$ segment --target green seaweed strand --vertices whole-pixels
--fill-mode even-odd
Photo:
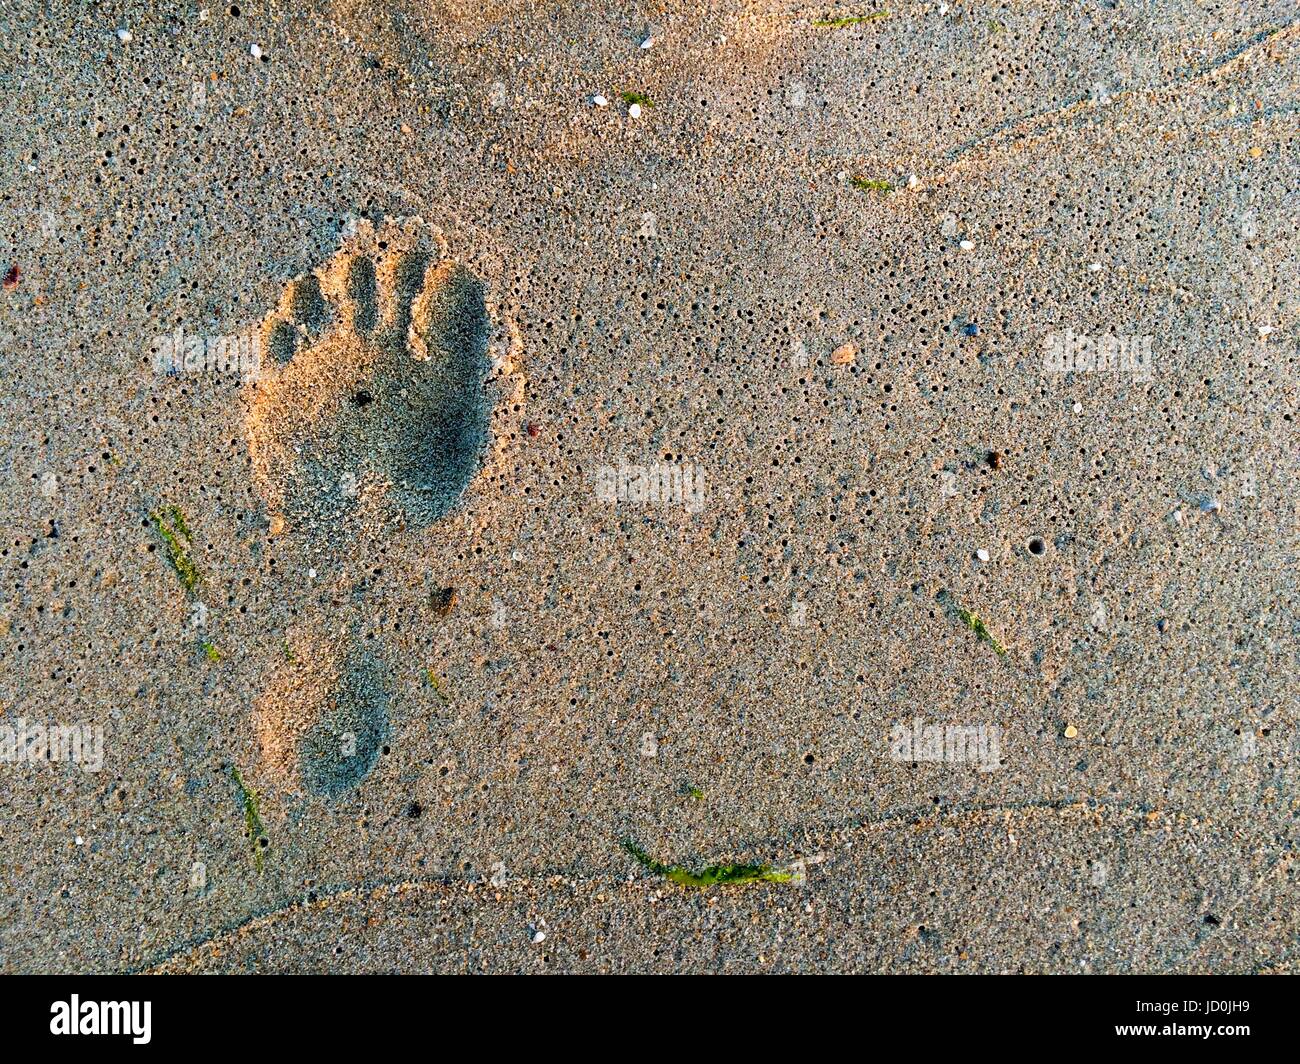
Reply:
[[[192,535],[180,507],[173,505],[156,508],[149,513],[149,518],[167,549],[170,561],[186,591],[193,593],[201,582],[201,575],[190,557],[186,544],[192,541]]]
[[[263,841],[267,838],[265,828],[259,814],[259,796],[256,790],[247,786],[236,766],[231,766],[231,776],[237,787],[245,820],[246,830],[254,857],[255,867],[260,875],[264,864],[264,850]]]
[[[649,871],[685,887],[705,889],[717,884],[735,884],[764,881],[769,882],[788,882],[793,878],[791,874],[773,870],[769,865],[739,864],[719,864],[711,865],[698,872],[693,872],[681,865],[666,865],[653,859],[631,839],[623,841],[622,847]]]

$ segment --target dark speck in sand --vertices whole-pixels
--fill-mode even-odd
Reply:
[[[458,597],[455,588],[447,587],[434,590],[430,594],[430,604],[439,617],[445,617],[449,615],[456,604]]]

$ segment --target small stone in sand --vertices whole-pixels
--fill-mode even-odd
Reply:
[[[630,118],[635,119],[639,118],[641,113],[641,108],[638,103],[634,103],[629,106],[628,114]]]
[[[459,600],[456,590],[450,587],[436,589],[430,592],[430,605],[437,616],[446,618],[450,614]]]
[[[855,346],[851,343],[846,343],[836,348],[832,353],[831,358],[833,364],[842,366],[851,364],[855,361],[856,353]]]
[[[1066,738],[1071,739],[1075,738],[1078,734],[1077,728],[1073,725],[1068,725],[1065,729],[1064,734]]]
[[[605,108],[608,104],[608,100],[604,95],[598,94],[592,98],[593,105],[599,108]]]
[[[962,250],[973,250],[975,246],[974,242],[968,239],[963,239],[959,245]]]
[[[990,554],[988,550],[983,548],[981,548],[976,551],[976,556],[980,562],[988,562],[990,559]]]

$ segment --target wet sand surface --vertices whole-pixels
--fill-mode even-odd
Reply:
[[[1296,860],[1297,78],[1300,31],[1292,4],[920,4],[813,8],[790,4],[327,3],[38,5],[21,0],[3,13],[2,82],[11,110],[0,212],[10,260],[0,303],[0,524],[0,967],[7,971],[1291,971],[1298,939]],[[694,888],[635,860],[628,840],[662,867],[766,866],[767,879]],[[83,729],[81,757],[52,761],[32,752],[34,726]]]

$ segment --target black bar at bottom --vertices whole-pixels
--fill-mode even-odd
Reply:
[[[298,1051],[400,1050],[416,1038],[466,1038],[487,1048],[520,1039],[540,1051],[547,1044],[605,1051],[645,1044],[647,1051],[705,1053],[737,1050],[809,1053],[808,1039],[836,1032],[862,1046],[906,1034],[928,1049],[1022,1049],[1162,1046],[1182,1053],[1199,1046],[1218,1052],[1286,1044],[1294,1030],[1293,988],[1284,977],[1185,976],[1083,977],[848,977],[831,989],[789,976],[701,982],[631,976],[634,982],[584,977],[581,988],[560,980],[410,976],[39,977],[11,975],[0,984],[0,1018],[9,1048],[100,1050],[114,1044],[127,1051],[199,1049],[211,1053],[290,1044]]]

